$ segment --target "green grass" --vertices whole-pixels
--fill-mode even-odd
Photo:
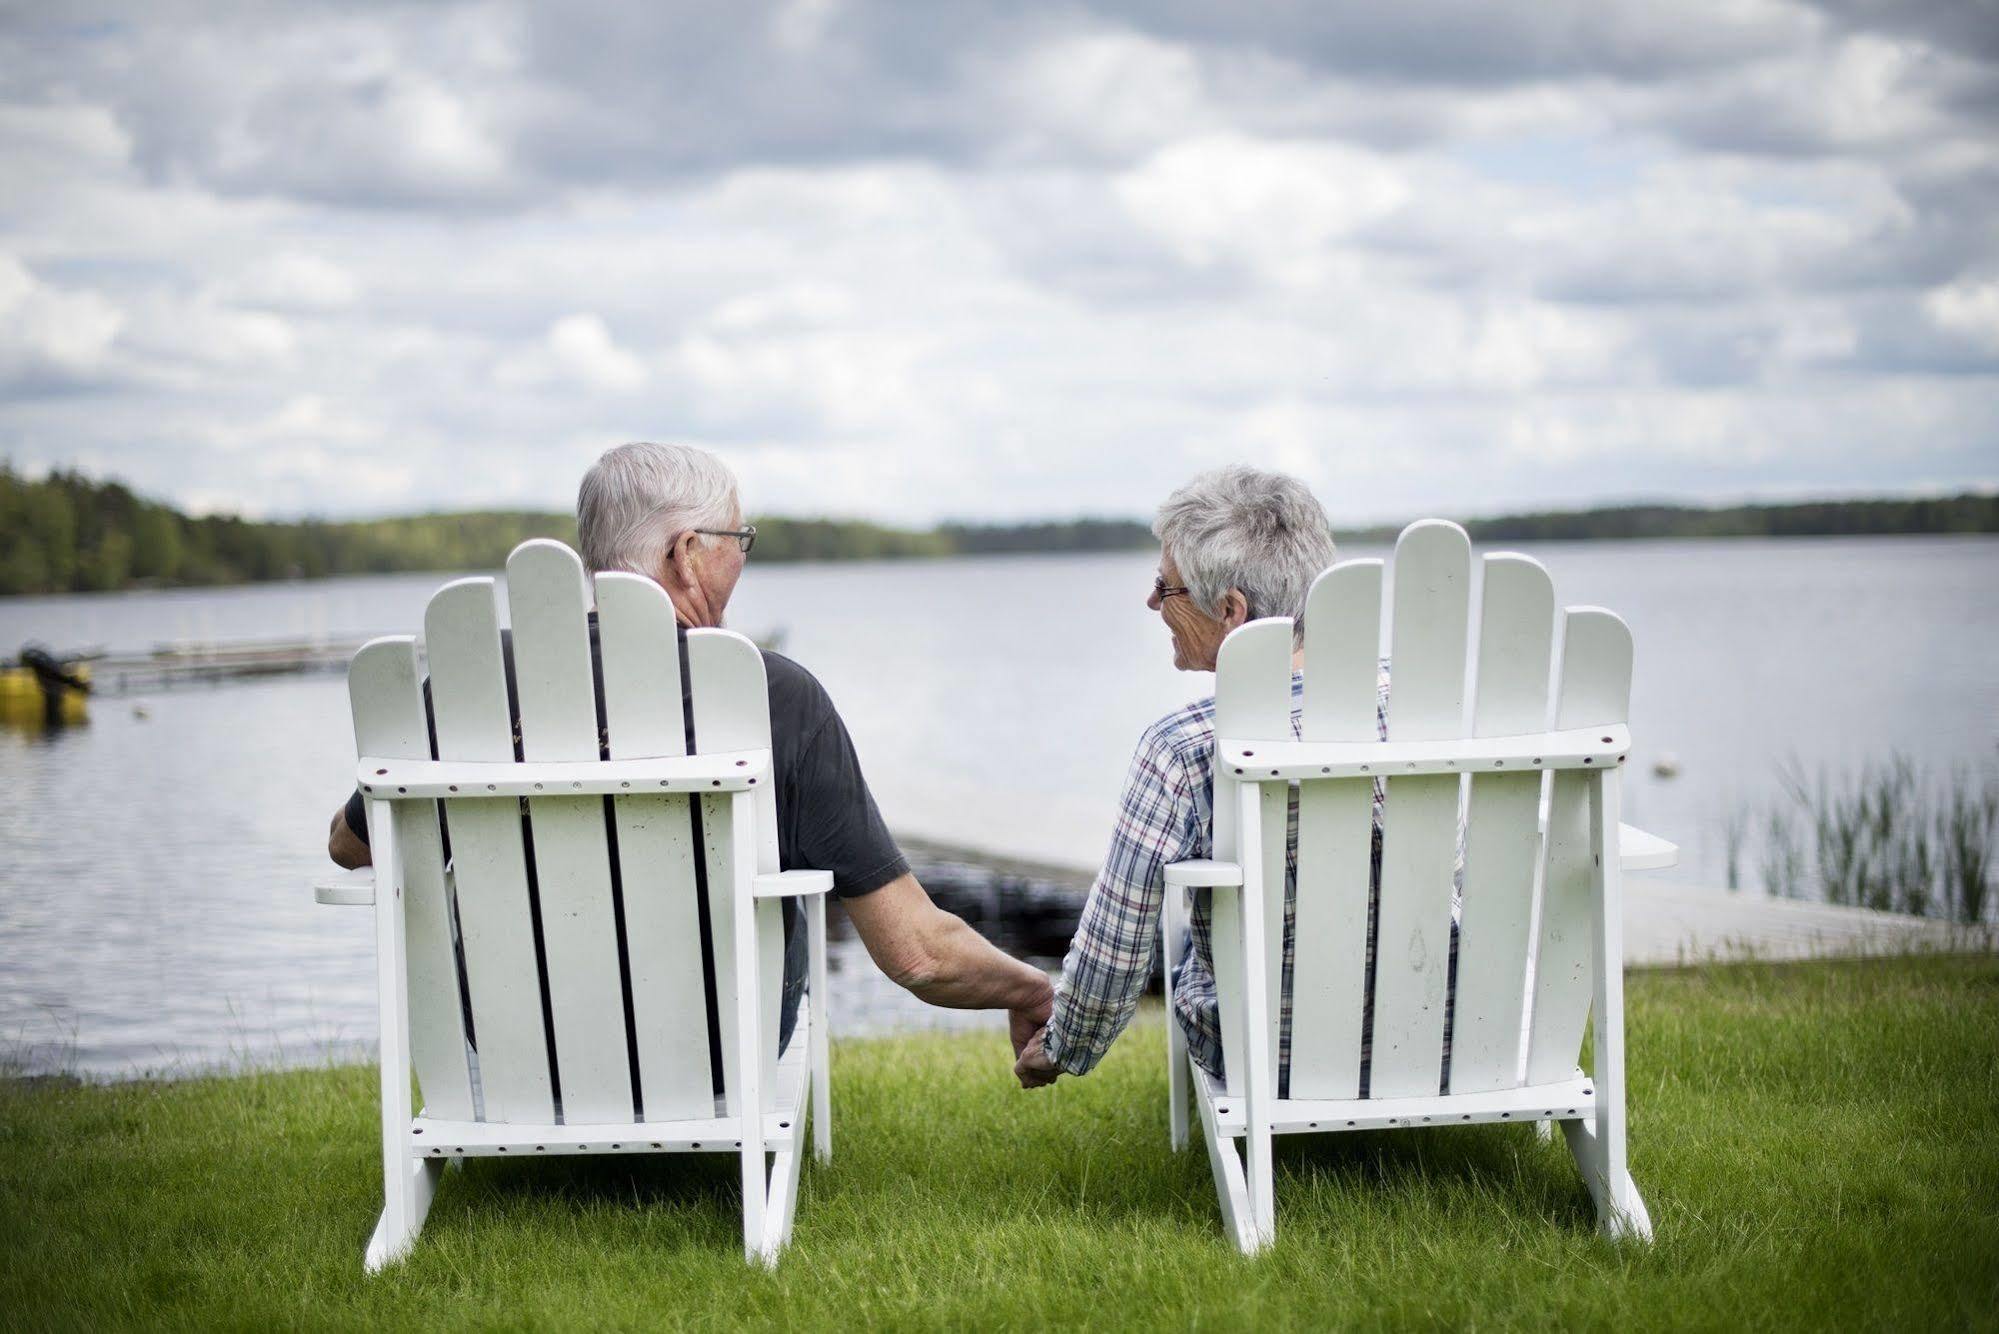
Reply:
[[[1244,1261],[1224,1241],[1204,1153],[1166,1150],[1162,1030],[1156,1018],[1127,1035],[1096,1074],[1032,1096],[1011,1087],[1000,1037],[924,1037],[845,1043],[835,1049],[836,1160],[828,1170],[808,1164],[794,1243],[774,1275],[740,1262],[734,1160],[699,1156],[478,1163],[448,1176],[411,1260],[370,1280],[359,1259],[380,1202],[372,1071],[353,1068],[165,1084],[0,1086],[0,1323],[9,1326],[736,1326],[1039,1327],[1603,1326],[1995,1328],[1999,1290],[1999,959],[1983,958],[1649,971],[1630,978],[1631,1161],[1659,1233],[1651,1248],[1603,1242],[1567,1153],[1512,1125],[1282,1139],[1276,1248]]]

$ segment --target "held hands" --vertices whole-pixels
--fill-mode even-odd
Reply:
[[[1030,1003],[1009,1011],[1010,1040],[1016,1059],[1014,1071],[1023,1088],[1035,1088],[1053,1082],[1060,1070],[1047,1058],[1043,1048],[1044,1036],[1053,1010],[1054,994],[1052,986],[1044,978],[1042,988]]]
[[[1019,1047],[1014,1072],[1023,1089],[1039,1088],[1054,1083],[1062,1071],[1046,1054],[1043,1045],[1046,1029],[1045,1023],[1034,1032],[1025,1045]]]
[[[1031,1040],[1035,1039],[1045,1026],[1052,1011],[1052,1001],[1043,1001],[1031,1006],[1009,1010],[1009,1034],[1013,1052],[1017,1059]]]

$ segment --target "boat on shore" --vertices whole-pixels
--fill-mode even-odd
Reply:
[[[26,728],[37,728],[78,724],[88,720],[87,701],[92,689],[91,662],[81,657],[61,658],[38,644],[24,645],[17,657],[0,663],[0,724]]]

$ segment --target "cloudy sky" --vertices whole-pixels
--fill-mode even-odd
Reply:
[[[914,520],[1144,512],[1190,470],[1238,458],[1303,474],[1341,520],[1464,513],[1646,496],[1722,499],[1948,488],[1999,483],[1999,6],[1992,0],[1614,0],[1154,3],[790,0],[785,3],[88,3],[0,2],[0,453],[26,469],[76,465],[197,508],[343,516],[491,504],[566,507],[582,466],[608,443],[642,437],[712,444],[739,466],[754,509]]]

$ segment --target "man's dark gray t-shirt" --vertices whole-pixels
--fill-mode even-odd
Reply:
[[[763,654],[769,700],[780,864],[783,868],[831,871],[837,895],[852,898],[870,893],[909,871],[908,864],[887,830],[866,783],[851,738],[824,688],[806,669],[782,655],[766,650]],[[788,1043],[807,976],[808,954],[797,899],[783,899],[786,948],[780,1042]],[[358,789],[348,802],[344,819],[358,838],[367,841],[365,806]],[[509,699],[518,732],[510,637],[503,634]],[[680,636],[684,709],[689,698],[684,629]],[[604,719],[601,673],[597,685],[599,719]],[[590,625],[594,660],[596,649],[596,621],[593,613]],[[688,708],[690,747],[697,745]],[[704,938],[704,962],[710,957]],[[714,1017],[708,1016],[713,1040]]]

